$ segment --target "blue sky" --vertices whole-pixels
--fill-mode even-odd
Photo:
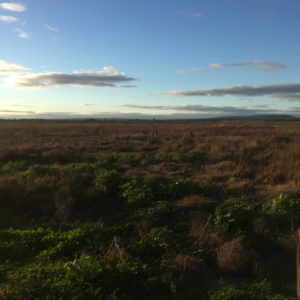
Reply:
[[[300,116],[300,0],[212,0],[208,1],[184,0],[90,0],[86,1],[30,0],[19,2],[4,2],[0,1],[0,118],[72,118],[76,117],[99,118],[111,117],[140,118],[203,118],[234,115],[285,114]]]

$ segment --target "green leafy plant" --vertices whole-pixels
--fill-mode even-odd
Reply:
[[[98,172],[95,179],[95,185],[101,188],[107,193],[113,195],[117,194],[119,186],[121,182],[121,175],[115,170],[109,170],[103,169],[99,171]]]
[[[215,211],[213,215],[213,220],[214,224],[218,226],[222,226],[227,227],[229,231],[238,229],[242,230],[246,230],[250,229],[252,219],[256,216],[258,212],[256,211],[253,203],[246,197],[242,197],[240,198],[236,198],[230,199],[226,201],[221,205],[216,207]]]
[[[10,173],[17,172],[21,171],[26,170],[27,161],[23,160],[18,160],[20,161],[10,161],[5,164],[1,166],[0,167],[0,175],[2,172],[2,174],[10,172]]]
[[[143,178],[143,177],[135,175],[135,176],[130,177],[128,181],[124,184],[120,186],[122,192],[122,196],[126,199],[129,204],[144,205],[151,205],[153,201],[161,200],[161,197],[163,197],[163,186],[160,181],[152,177]]]
[[[282,195],[282,193],[279,197],[271,199],[266,201],[262,204],[261,213],[265,217],[276,224],[276,226],[284,226],[286,229],[288,226],[295,227],[300,227],[300,199],[292,199],[287,195]]]

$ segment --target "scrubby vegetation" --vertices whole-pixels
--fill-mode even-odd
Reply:
[[[294,123],[248,122],[123,122],[73,122],[1,121],[0,129],[0,299],[229,299],[258,299],[281,300],[295,299],[296,266],[295,259],[297,239],[296,230],[300,225],[300,184],[299,125]]]

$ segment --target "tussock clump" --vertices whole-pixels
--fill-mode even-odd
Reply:
[[[217,170],[224,171],[232,171],[236,166],[236,164],[232,161],[223,161],[221,162],[214,165],[214,166]]]
[[[270,236],[271,229],[264,218],[262,217],[256,217],[258,218],[254,218],[252,222],[253,227],[253,231],[256,233],[266,236]]]
[[[62,188],[56,192],[54,197],[54,201],[56,208],[56,215],[60,221],[68,221],[72,215],[74,203],[75,199],[71,196],[69,188]]]
[[[162,144],[162,142],[160,138],[158,137],[149,137],[147,140],[147,145],[158,145]]]
[[[252,269],[254,263],[255,255],[254,251],[248,248],[245,244],[242,237],[237,238],[223,244],[218,251],[217,256],[217,265],[222,271],[237,274],[246,273],[250,273]]]
[[[172,152],[173,151],[172,146],[168,143],[165,142],[161,147],[158,152],[162,154],[168,154]]]
[[[207,266],[203,260],[202,259],[198,259],[194,257],[187,255],[178,254],[172,261],[171,259],[170,265],[171,269],[176,270],[177,270],[182,273],[190,273],[205,274],[207,271]]]
[[[61,150],[57,149],[53,149],[42,153],[42,157],[41,160],[42,162],[47,164],[62,163],[62,164],[68,162],[68,156]]]
[[[213,213],[216,206],[217,206],[217,202],[215,201],[209,200],[199,195],[192,195],[184,198],[176,202],[175,205],[176,210],[182,211],[185,212],[190,212],[201,211],[205,213]]]
[[[288,137],[280,136],[276,136],[278,137],[273,137],[267,141],[268,146],[269,145],[280,144],[287,144],[292,141],[292,139]]]
[[[152,229],[153,225],[151,220],[147,219],[144,219],[142,220],[138,223],[137,224],[135,230],[139,235],[141,237],[145,234],[149,232]]]
[[[187,133],[185,134],[184,134],[181,140],[181,144],[184,148],[185,147],[189,145],[192,145],[194,142],[194,137],[190,137],[192,136],[188,133]]]

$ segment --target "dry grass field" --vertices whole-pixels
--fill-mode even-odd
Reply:
[[[16,122],[2,121],[0,125],[0,161],[5,162],[25,159],[33,154],[41,154],[45,163],[63,162],[66,155],[63,150],[81,153],[86,156],[99,156],[110,151],[121,152],[131,152],[144,159],[148,154],[159,154],[164,155],[169,153],[201,149],[207,149],[210,153],[204,165],[191,163],[182,165],[158,160],[156,163],[128,168],[128,172],[141,172],[151,175],[163,175],[169,177],[177,176],[190,178],[197,181],[204,181],[217,186],[220,190],[224,199],[246,195],[253,197],[273,197],[282,193],[297,197],[300,196],[300,123],[294,122],[232,121],[182,122],[145,122],[141,121],[131,122],[38,122],[34,121]]]
[[[295,261],[297,238],[296,230],[300,225],[300,122],[231,121],[91,121],[78,122],[38,121],[0,121],[0,237],[1,245],[0,293],[8,299],[36,299],[49,292],[49,299],[66,299],[71,291],[82,294],[78,299],[100,299],[100,293],[103,299],[193,299],[219,299],[225,295],[230,299],[293,299],[296,278]],[[136,288],[134,293],[127,290],[129,282]],[[108,282],[99,281],[104,271]],[[36,276],[39,269],[49,275]],[[23,283],[12,293],[19,280]],[[219,285],[220,277],[227,285]],[[100,285],[101,291],[90,288]],[[74,267],[65,269],[71,262]],[[274,296],[267,298],[264,292]],[[79,274],[74,268],[84,272]],[[147,297],[142,293],[147,289]]]

